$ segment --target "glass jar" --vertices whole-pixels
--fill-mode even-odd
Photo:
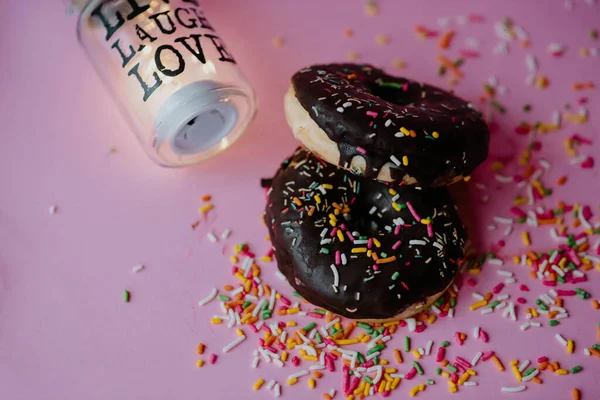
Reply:
[[[162,166],[177,167],[191,165],[216,154],[231,145],[245,130],[255,115],[256,107],[255,94],[221,39],[208,21],[196,0],[89,0],[81,10],[77,26],[78,38],[99,74],[113,95],[145,150],[152,160]]]

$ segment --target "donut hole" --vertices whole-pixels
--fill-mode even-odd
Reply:
[[[398,105],[405,106],[413,104],[415,98],[410,89],[410,84],[407,91],[398,88],[393,86],[381,85],[382,82],[377,81],[372,87],[371,92],[373,95],[391,103]]]
[[[350,165],[350,168],[353,172],[357,174],[361,174],[365,171],[366,167],[366,162],[365,158],[359,155],[357,155],[352,158]]]

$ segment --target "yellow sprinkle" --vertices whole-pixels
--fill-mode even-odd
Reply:
[[[416,350],[412,350],[412,352],[415,358],[420,359],[421,359],[421,356],[418,350],[414,349]]]
[[[391,387],[392,390],[396,389],[399,384],[400,384],[401,380],[398,376],[397,378],[394,378],[394,382],[393,380]]]
[[[435,131],[432,133],[432,137],[437,138],[435,139],[439,138],[439,133]]]
[[[462,179],[466,182],[469,182],[471,180],[471,176],[466,176]]]
[[[316,361],[319,359],[315,356],[309,356],[307,355],[303,357],[305,360],[310,361]]]
[[[573,340],[570,340],[569,338],[567,346],[567,350],[569,354],[572,354],[574,350],[574,344]]]
[[[397,194],[397,191],[395,189],[391,188],[389,188],[389,193],[393,196]]]
[[[287,351],[283,351],[280,358],[281,358],[281,360],[285,362],[286,361],[288,356],[288,352]]]
[[[284,39],[280,36],[276,36],[272,38],[272,43],[274,47],[278,48],[282,46],[284,41]]]
[[[237,328],[236,331],[237,335],[240,336],[245,336],[243,331],[239,328]]]
[[[402,60],[398,59],[394,59],[392,62],[393,66],[400,69],[404,68],[406,66],[406,62]]]
[[[222,320],[219,318],[213,318],[209,321],[213,324],[221,324]]]
[[[322,184],[321,186],[325,189],[333,189],[333,186],[330,184]]]
[[[319,196],[318,194],[314,196],[315,202],[318,204],[322,203],[321,202],[320,194]]]
[[[311,376],[308,381],[308,385],[310,389],[314,389],[315,387],[315,381]]]
[[[406,136],[410,136],[410,131],[404,127],[400,127],[399,131],[403,133]]]
[[[371,386],[370,383],[367,382],[363,391],[363,394],[365,397],[368,396],[370,389]]]
[[[286,321],[286,326],[290,327],[294,327],[298,324],[294,321],[288,321],[287,323]]]
[[[196,362],[196,366],[199,368],[200,368],[204,365],[204,361],[201,359],[200,359]]]
[[[371,239],[373,240],[373,242],[377,248],[381,247],[381,244],[379,240],[375,238]]]
[[[361,340],[362,343],[364,343],[368,342],[371,338],[371,336],[369,335],[365,335]]]
[[[436,316],[434,315],[430,315],[432,316],[429,316],[428,320],[427,320],[430,325],[433,324],[436,319]]]
[[[386,368],[385,371],[385,373],[389,374],[391,373],[395,373],[397,372],[397,368]],[[388,375],[389,378],[392,379],[391,376]]]
[[[263,384],[264,384],[264,380],[263,378],[259,378],[254,385],[253,388],[255,391],[260,389]]]
[[[230,258],[231,262],[234,264],[238,263],[238,258],[236,256],[232,255]]]
[[[488,304],[487,301],[483,300],[480,301],[475,303],[473,303],[470,307],[470,309],[473,311],[482,307]]]
[[[297,378],[291,378],[293,379],[289,379],[287,382],[287,383],[289,386],[293,385],[297,383]]]
[[[410,396],[413,397],[417,394],[419,390],[419,386],[414,386],[416,387],[413,387],[409,393]]]
[[[522,377],[518,367],[516,364],[513,364],[512,366],[512,370],[514,375],[518,382],[520,382],[522,381]]]
[[[408,158],[406,155],[402,157],[402,162],[404,166],[407,166],[408,164]]]
[[[392,202],[392,206],[395,210],[399,212],[400,210],[401,212],[401,209],[399,205],[395,202]]]
[[[211,204],[207,204],[199,209],[199,212],[200,214],[205,213],[212,209],[214,206]]]
[[[526,246],[530,246],[531,244],[529,232],[525,231],[524,233],[523,231],[523,241]]]
[[[423,224],[427,225],[431,224],[431,220],[429,219],[422,219],[419,221]]]
[[[472,376],[476,376],[477,374],[477,372],[472,369],[468,369],[466,372],[470,375]]]
[[[443,370],[441,375],[446,378],[449,378],[450,376],[450,374],[448,372],[444,371]]]
[[[558,369],[554,372],[559,375],[564,375],[568,374],[568,370],[562,369]]]
[[[398,320],[394,320],[396,321],[390,321],[383,324],[384,327],[387,327],[395,325],[399,325],[400,321]]]
[[[344,242],[344,236],[341,229],[340,228],[337,232],[337,236],[340,242]]]
[[[503,371],[504,371],[504,367],[502,363],[499,358],[498,359],[495,355],[491,357],[496,366],[498,370]]]
[[[383,383],[379,385],[378,393],[383,393],[385,390],[386,385],[384,385]]]
[[[363,253],[367,251],[367,248],[365,247],[356,247],[358,248],[354,248],[350,251],[353,253]]]
[[[382,365],[387,365],[389,364],[388,360],[382,359],[380,361],[381,366]]]
[[[354,390],[353,394],[358,395],[362,393],[366,383],[365,381],[361,381],[360,385]]]
[[[336,343],[338,345],[349,345],[359,343],[359,339],[357,338],[353,338],[351,339],[345,339],[337,340]]]

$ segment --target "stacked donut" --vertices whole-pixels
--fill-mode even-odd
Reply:
[[[285,99],[286,118],[296,137],[303,145],[281,167],[274,178],[268,196],[266,219],[279,269],[298,293],[310,303],[349,318],[378,322],[411,316],[432,304],[454,280],[462,257],[466,234],[446,186],[466,178],[487,158],[490,131],[480,114],[468,103],[441,89],[404,78],[391,76],[369,65],[330,64],[307,67],[295,73]]]

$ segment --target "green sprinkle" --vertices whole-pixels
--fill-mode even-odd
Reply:
[[[530,104],[525,104],[523,107],[523,111],[525,112],[529,112],[531,109],[532,108]]]
[[[423,370],[421,366],[417,361],[413,361],[413,367],[415,367],[419,375],[423,375],[424,374]]]
[[[356,325],[359,327],[364,329],[368,329],[370,330],[373,328],[370,325],[365,323],[360,322]]]
[[[444,76],[446,72],[446,67],[444,66],[440,66],[438,70],[438,75],[440,76]]]
[[[593,344],[592,347],[593,348],[599,351],[600,351],[600,345],[598,344]]]
[[[115,153],[117,151],[116,147],[110,147],[109,150],[110,153]]]
[[[444,303],[444,298],[443,296],[439,298],[435,303],[436,306],[439,307]]]
[[[557,280],[561,283],[565,283],[566,281],[564,277],[559,276],[558,278],[557,276]]]
[[[267,310],[269,305],[268,302],[265,302],[261,308],[262,312],[263,311]]]
[[[370,384],[374,383],[373,382],[373,381],[370,377],[365,375],[364,378],[364,380]]]
[[[445,367],[452,372],[457,372],[457,368],[450,364],[449,364]]]
[[[583,367],[579,365],[574,367],[570,370],[570,373],[574,374],[580,372],[583,368]]]
[[[367,351],[367,355],[370,355],[376,352],[383,350],[385,347],[384,343],[379,345],[372,348]]]
[[[242,308],[243,309],[244,309],[251,305],[252,303],[251,301],[247,301],[243,303]]]
[[[361,354],[363,353],[358,352],[357,354],[357,358],[360,363],[364,363],[365,361],[365,359],[363,355]]]
[[[431,385],[435,384],[435,381],[431,379],[429,379],[425,382],[429,385]]]
[[[316,308],[315,310],[314,308],[312,312],[323,315],[327,314],[325,310]]]
[[[224,295],[218,295],[219,300],[224,301],[228,301],[231,299],[228,296]]]
[[[375,365],[379,364],[379,359],[377,356],[373,358],[373,361]]]
[[[502,114],[504,114],[506,111],[505,107],[495,100],[491,98],[490,103],[491,105]]]
[[[320,344],[322,343],[322,338],[320,334],[319,333],[315,333],[317,334],[315,335],[317,343]]]
[[[488,259],[495,259],[496,257],[495,253],[491,252],[489,252],[488,255]]]
[[[526,218],[524,216],[523,218],[519,218],[517,219],[517,223],[518,223],[522,224],[526,222]]]
[[[488,308],[492,308],[492,309],[501,303],[499,302],[501,301],[496,300],[494,301],[488,305]]]
[[[579,297],[582,299],[587,299],[592,296],[589,293],[582,289],[578,288],[575,289],[575,290],[578,297]]]
[[[458,68],[459,67],[464,63],[464,59],[460,58],[458,58],[454,63],[453,62],[454,66]]]
[[[447,341],[443,341],[441,344],[442,347],[447,347],[451,344]]]
[[[450,307],[453,308],[456,306],[456,297],[451,297],[450,300]]]
[[[128,303],[130,300],[130,292],[128,290],[124,290],[123,294],[123,298],[124,302]]]
[[[327,248],[321,248],[320,251],[321,254],[330,254],[330,250]]]
[[[351,370],[349,370],[348,373],[349,376],[351,376],[355,373]]]
[[[398,271],[396,271],[392,276],[392,280],[397,280],[400,275]]]
[[[400,204],[398,204],[400,209],[404,209],[407,208],[406,204],[402,203]]]
[[[550,320],[548,323],[549,326],[554,326],[559,325],[559,321],[557,320]]]
[[[436,367],[436,373],[437,375],[441,375],[442,371],[442,369],[438,367],[437,369]]]
[[[406,336],[405,335],[404,342],[404,350],[405,352],[409,352],[410,351],[411,345],[410,337]]]
[[[386,258],[388,257],[387,253],[383,252],[381,252],[380,255],[381,258]]]
[[[316,323],[314,322],[312,322],[303,328],[302,329],[303,331],[307,333],[311,331],[316,325]]]
[[[302,298],[302,296],[297,292],[295,291],[291,294],[295,297]]]
[[[534,367],[527,369],[524,374],[524,376],[527,376],[534,372],[537,369]]]
[[[598,30],[594,29],[591,29],[589,33],[591,39],[595,40],[599,37]]]

